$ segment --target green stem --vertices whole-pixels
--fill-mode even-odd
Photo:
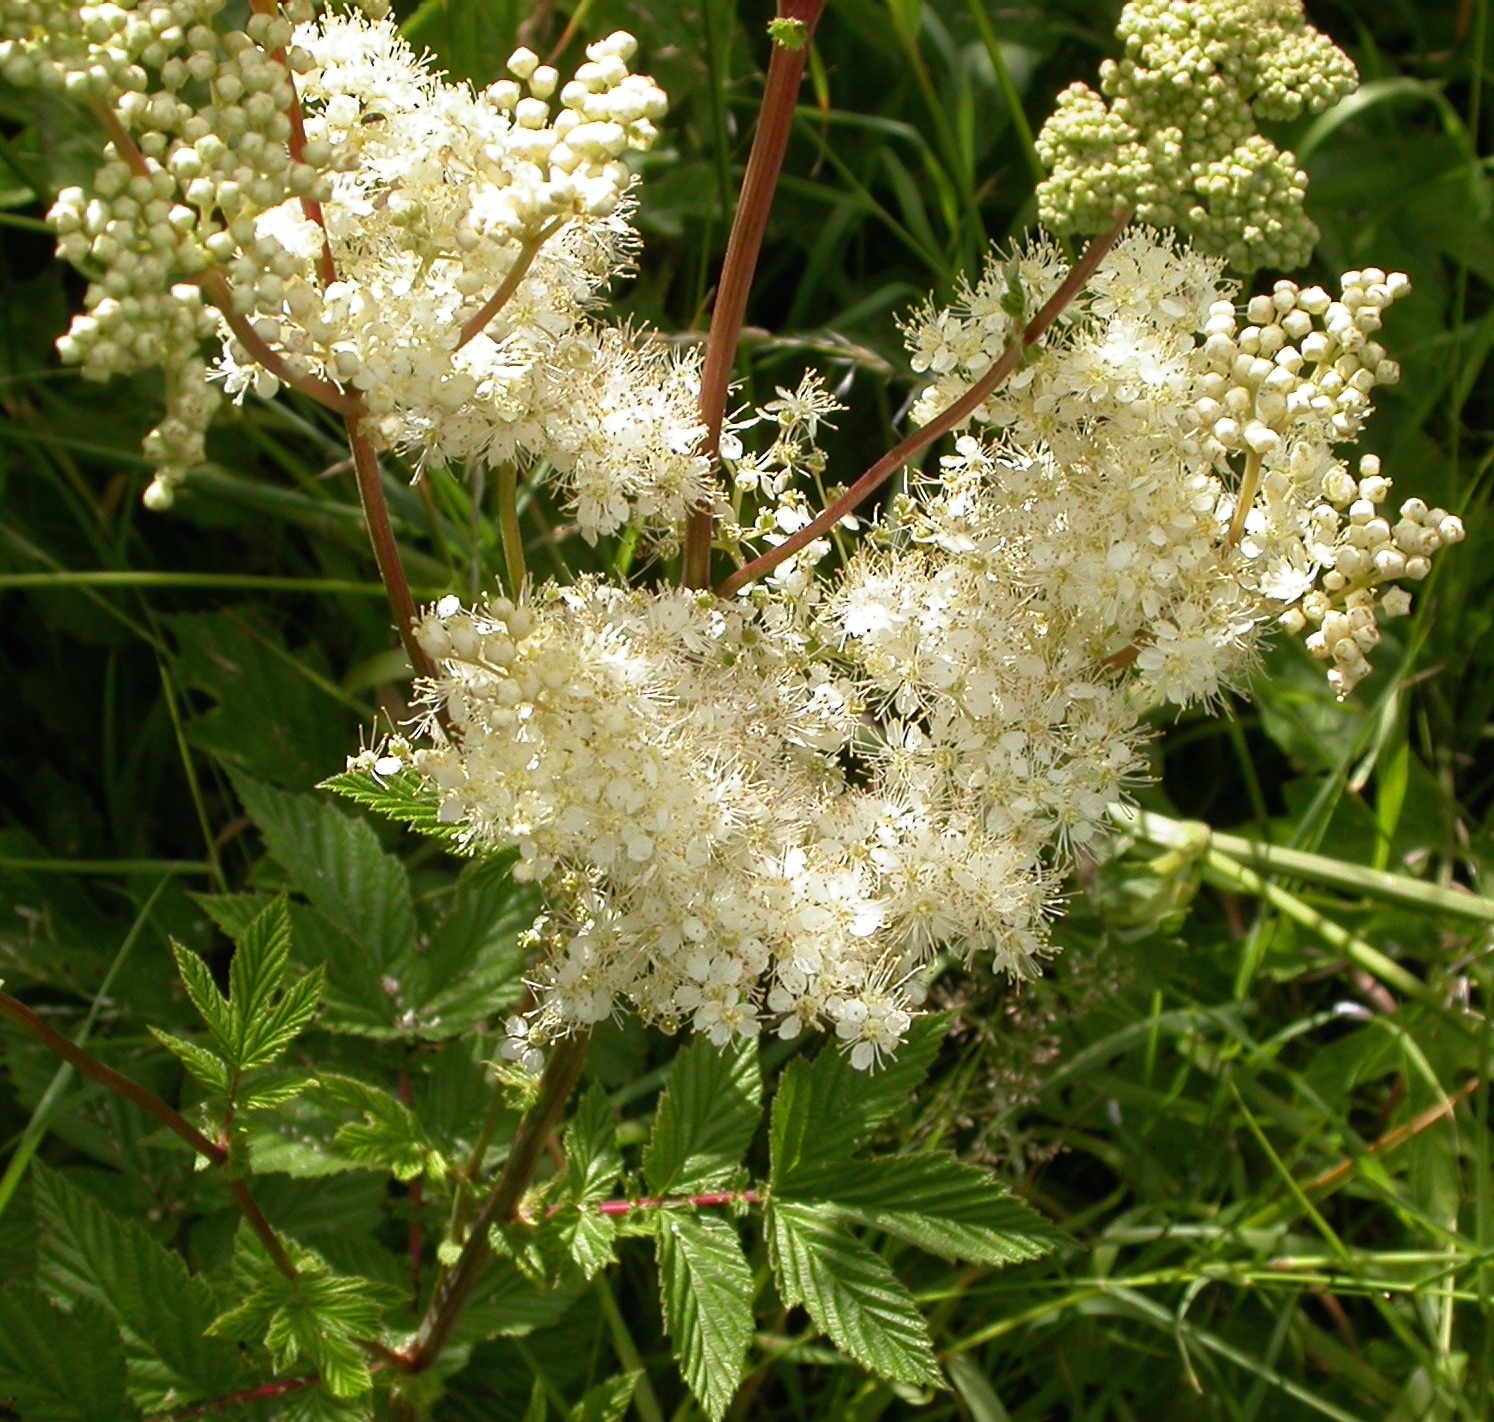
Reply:
[[[410,1372],[424,1371],[436,1362],[491,1257],[490,1228],[513,1220],[533,1177],[546,1141],[556,1127],[584,1065],[590,1034],[579,1033],[554,1044],[539,1085],[538,1096],[519,1122],[507,1159],[491,1193],[478,1214],[455,1266],[436,1290],[404,1363]]]
[[[1041,183],[1048,175],[1036,150],[1034,136],[998,38],[992,25],[983,0],[967,0],[967,7],[989,57],[1001,92],[1034,182]]]
[[[663,1411],[649,1379],[645,1365],[626,1321],[604,1274],[599,1272],[594,1279],[593,1286],[617,1356],[625,1371],[636,1373],[637,1378],[632,1401],[642,1422],[665,1422]]]
[[[1257,492],[1262,464],[1262,456],[1252,450],[1247,456],[1246,463],[1237,497],[1237,504],[1226,537],[1226,548],[1232,550],[1238,545]]]
[[[1345,862],[1319,854],[1259,842],[1214,830],[1202,822],[1182,821],[1129,807],[1116,807],[1110,816],[1120,828],[1160,847],[1194,853],[1211,848],[1233,860],[1267,874],[1282,874],[1405,904],[1410,907],[1486,922],[1494,922],[1494,899],[1450,889],[1399,874]]]
[[[1027,349],[1035,345],[1083,289],[1128,222],[1129,213],[1121,213],[1110,230],[1093,238],[1063,283],[1029,324],[1013,339],[991,369],[960,398],[923,427],[911,433],[863,474],[850,488],[803,529],[734,572],[717,587],[717,595],[724,598],[761,577],[836,526],[893,475],[938,438],[966,421],[1018,366]]]
[[[0,574],[0,589],[97,587],[238,589],[256,591],[310,592],[330,596],[386,596],[386,589],[380,583],[270,575],[94,570],[70,570],[61,572]]]
[[[73,1079],[74,1067],[65,1060],[58,1068],[38,1103],[0,1181],[0,1216],[4,1213],[44,1136],[52,1114]],[[144,904],[117,952],[94,997],[84,1021],[72,1040],[79,1050],[84,1049],[114,981],[148,921],[153,908],[170,881],[170,874],[165,874],[160,880]]]
[[[92,860],[56,858],[17,858],[0,856],[0,870],[23,872],[52,872],[91,875],[126,876],[142,874],[190,875],[213,873],[213,865],[207,861],[179,860]]]
[[[775,37],[757,125],[727,246],[707,339],[700,391],[700,413],[706,432],[703,451],[715,466],[727,397],[751,285],[795,117],[795,108],[812,34],[827,0],[778,0],[777,19],[799,22],[802,42],[795,48]],[[708,587],[714,523],[710,508],[695,509],[687,520],[681,580],[686,587]]]
[[[516,466],[509,460],[498,469],[497,496],[499,531],[508,578],[509,593],[515,600],[519,598],[527,579],[522,533],[519,521],[517,498],[518,479]]]
[[[1472,1014],[1452,1010],[1442,996],[1398,963],[1297,897],[1213,848],[1203,855],[1205,865],[1232,887],[1268,903],[1322,939],[1354,965],[1400,993],[1432,1009],[1461,1034],[1479,1038],[1482,1021]]]

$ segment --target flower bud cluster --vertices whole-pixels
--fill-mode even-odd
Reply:
[[[159,365],[167,371],[169,413],[144,444],[158,472],[146,502],[164,508],[189,467],[202,459],[204,435],[219,400],[206,386],[201,343],[216,330],[216,318],[203,306],[199,284],[205,275],[239,259],[253,239],[252,217],[289,199],[326,197],[331,153],[291,152],[293,73],[306,56],[287,50],[293,31],[289,18],[254,14],[241,30],[220,31],[213,26],[222,0],[66,5],[5,0],[0,10],[0,70],[11,82],[53,89],[105,116],[112,137],[89,188],[70,187],[60,191],[50,215],[60,254],[93,277],[82,314],[58,346],[65,361],[80,364],[86,377],[100,380]],[[271,263],[285,277],[295,264]]]
[[[1294,159],[1256,131],[1257,121],[1286,119],[1323,109],[1354,89],[1358,79],[1352,63],[1328,38],[1306,24],[1300,0],[1128,0],[1116,32],[1125,52],[1101,66],[1101,94],[1078,82],[1066,89],[1036,142],[1049,176],[1038,188],[1042,223],[1056,233],[1101,231],[1110,226],[1118,209],[1130,211],[1142,222],[1176,229],[1243,270],[1264,266],[1294,267],[1308,259],[1317,231],[1302,209],[1307,180]]]
[[[1361,458],[1357,482],[1336,464],[1323,480],[1323,501],[1311,509],[1305,552],[1323,571],[1317,583],[1278,618],[1292,633],[1313,627],[1304,640],[1306,648],[1318,659],[1332,662],[1327,678],[1340,700],[1349,695],[1370,670],[1368,655],[1379,644],[1380,634],[1375,615],[1377,607],[1388,617],[1404,616],[1410,609],[1410,595],[1404,588],[1385,586],[1399,580],[1422,581],[1432,572],[1431,556],[1443,547],[1460,542],[1466,534],[1460,518],[1414,497],[1402,503],[1395,523],[1382,509],[1392,487],[1375,455]]]
[[[378,444],[412,450],[422,462],[548,460],[573,498],[583,530],[593,538],[632,519],[670,525],[707,494],[691,358],[670,359],[638,337],[601,328],[589,314],[599,292],[631,260],[627,152],[649,148],[668,101],[653,81],[628,69],[637,42],[621,31],[594,43],[570,80],[522,48],[510,58],[509,76],[478,95],[433,75],[389,23],[354,14],[315,17],[304,2],[225,28],[219,0],[63,5],[0,0],[0,73],[64,91],[106,114],[112,138],[91,186],[61,192],[52,214],[60,253],[95,277],[82,314],[59,347],[97,380],[159,364],[167,372],[168,416],[145,441],[157,472],[146,502],[161,509],[196,462],[219,397],[210,375],[232,396],[273,396],[284,382],[356,399]],[[212,369],[201,354],[207,338],[221,347]]]
[[[1332,448],[1360,436],[1375,387],[1396,381],[1399,370],[1376,339],[1385,309],[1410,289],[1405,276],[1370,268],[1343,274],[1339,298],[1285,280],[1247,302],[1243,324],[1219,265],[1135,227],[1122,236],[1073,308],[1069,325],[976,412],[975,423],[1002,432],[1001,443],[964,438],[927,503],[942,519],[937,530],[914,522],[914,534],[953,551],[983,548],[1017,566],[1024,583],[1044,585],[1074,624],[1103,630],[1113,656],[1124,648],[1159,696],[1180,702],[1208,696],[1240,675],[1259,629],[1275,621],[1292,631],[1327,628],[1310,649],[1333,664],[1328,680],[1344,696],[1368,671],[1375,608],[1400,609],[1401,595],[1377,602],[1380,585],[1425,577],[1434,549],[1461,536],[1461,524],[1438,509],[1427,529],[1405,517],[1393,527],[1371,510],[1390,488],[1371,456],[1363,494]],[[989,266],[978,288],[953,309],[921,311],[906,331],[914,362],[938,374],[913,410],[920,421],[951,404],[995,358],[1014,328],[1012,287],[1050,289],[1057,258],[1040,250]],[[1009,504],[994,522],[991,496],[970,491],[970,481],[997,481]],[[1329,614],[1355,616],[1353,639],[1346,638]]]
[[[1271,294],[1252,297],[1245,310],[1249,323],[1241,328],[1233,301],[1220,301],[1211,307],[1203,330],[1208,372],[1200,382],[1201,396],[1195,406],[1204,451],[1222,467],[1234,455],[1268,456],[1279,451],[1290,433],[1308,433],[1326,443],[1355,440],[1371,407],[1370,395],[1377,386],[1397,382],[1400,368],[1372,336],[1381,328],[1383,311],[1411,289],[1405,274],[1372,268],[1343,274],[1339,300],[1332,300],[1320,286],[1303,289],[1289,280],[1278,280]]]

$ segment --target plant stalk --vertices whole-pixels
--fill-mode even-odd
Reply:
[[[418,642],[415,632],[417,613],[398,548],[380,481],[377,455],[358,418],[349,415],[345,421],[350,447],[353,454],[358,488],[376,561],[394,613],[399,634],[415,674],[422,679],[435,679],[438,670]]]
[[[561,216],[543,227],[537,236],[522,244],[513,264],[494,293],[479,311],[461,326],[456,349],[460,349],[481,333],[512,297],[544,244],[563,224],[565,219]]]
[[[520,526],[517,505],[517,469],[511,460],[499,467],[497,487],[498,519],[501,545],[508,577],[510,595],[516,600],[520,597],[527,575],[522,533]]]
[[[1037,343],[1083,289],[1128,222],[1130,213],[1121,213],[1112,228],[1091,240],[1061,286],[1008,347],[990,370],[959,399],[931,421],[910,434],[866,471],[852,486],[805,527],[736,571],[717,586],[717,596],[726,597],[761,577],[831,529],[922,450],[969,418],[1018,366],[1026,351]]]
[[[704,453],[716,465],[728,390],[746,310],[747,301],[794,120],[795,108],[813,32],[827,0],[778,0],[778,20],[798,21],[803,42],[792,47],[775,35],[756,131],[730,233],[707,338],[700,393],[700,413],[706,429]],[[684,543],[682,581],[686,587],[708,587],[714,520],[710,508],[698,508],[688,518]]]
[[[540,1081],[538,1096],[519,1122],[507,1159],[489,1197],[473,1222],[471,1232],[453,1269],[437,1289],[404,1364],[410,1372],[421,1372],[436,1362],[491,1257],[490,1227],[515,1219],[520,1203],[532,1180],[546,1141],[558,1124],[584,1063],[590,1035],[579,1033],[554,1044]]]
[[[24,1004],[7,994],[0,992],[0,1019],[7,1019],[83,1073],[153,1117],[211,1163],[221,1167],[229,1162],[228,1149],[211,1140],[156,1095],[97,1059],[54,1028]],[[297,1271],[273,1229],[241,1180],[232,1180],[228,1188],[281,1272],[289,1279],[297,1278]]]

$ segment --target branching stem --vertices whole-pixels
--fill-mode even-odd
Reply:
[[[778,19],[800,22],[802,43],[792,47],[775,36],[756,131],[730,233],[707,339],[700,391],[700,412],[706,431],[703,451],[716,463],[729,385],[752,281],[791,131],[810,40],[827,0],[778,0]],[[708,587],[714,518],[709,508],[699,508],[690,515],[685,533],[682,580],[686,587]]]
[[[520,1120],[505,1163],[489,1197],[477,1215],[456,1264],[437,1289],[404,1363],[411,1373],[429,1368],[438,1358],[493,1253],[488,1233],[492,1226],[513,1220],[532,1180],[547,1139],[557,1125],[582,1069],[589,1044],[589,1034],[581,1033],[554,1043],[539,1085],[538,1096]]]
[[[153,1117],[211,1163],[221,1167],[229,1161],[229,1150],[208,1138],[180,1114],[148,1090],[105,1064],[44,1021],[36,1012],[8,994],[0,993],[0,1017],[10,1021],[84,1074]],[[274,1230],[240,1179],[229,1182],[230,1192],[284,1276],[294,1281],[297,1271]]]
[[[543,246],[564,224],[565,217],[558,217],[548,224],[533,238],[523,243],[513,263],[502,282],[482,308],[461,326],[456,349],[461,349],[484,330],[513,296]]]
[[[359,399],[327,381],[291,370],[284,358],[257,333],[245,315],[234,309],[232,289],[222,271],[211,271],[198,276],[197,282],[213,305],[220,311],[236,338],[257,363],[288,387],[296,390],[346,418],[362,413],[363,407]]]
[[[345,416],[346,430],[354,461],[357,484],[376,561],[394,613],[398,631],[413,669],[419,678],[434,679],[438,670],[420,645],[415,633],[416,609],[398,549],[380,479],[377,455],[358,417]]]
[[[1058,290],[1011,343],[988,372],[959,399],[924,426],[910,434],[866,471],[851,487],[804,528],[731,574],[716,589],[718,596],[727,597],[767,573],[840,522],[910,460],[944,434],[965,421],[1016,370],[1026,350],[1038,342],[1089,281],[1129,219],[1129,213],[1121,213],[1112,229],[1093,238]]]

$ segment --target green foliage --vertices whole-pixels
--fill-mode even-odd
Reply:
[[[332,1144],[351,1160],[387,1170],[396,1180],[407,1182],[423,1176],[435,1182],[447,1174],[447,1164],[438,1150],[432,1145],[419,1119],[396,1096],[354,1078],[325,1072],[317,1078],[321,1088],[339,1102],[357,1112],[360,1118],[339,1127]]]
[[[657,1228],[658,1269],[665,1321],[683,1377],[708,1417],[717,1422],[724,1416],[742,1375],[753,1331],[751,1270],[743,1254],[736,1227],[731,1222],[705,1214],[671,1211],[660,1215]]]
[[[622,1169],[622,1157],[615,1144],[616,1128],[614,1114],[606,1094],[596,1083],[581,1098],[565,1133],[564,1144],[566,1164],[565,1191],[576,1208],[573,1216],[570,1211],[560,1229],[571,1257],[588,1279],[616,1258],[613,1245],[617,1230],[614,1219],[586,1207],[608,1198]]]
[[[675,1056],[668,1086],[661,1098],[644,1161],[645,1180],[655,1194],[704,1192],[728,1187],[740,1177],[740,1163],[757,1129],[761,1108],[761,1077],[755,1046],[738,1038],[720,1050],[703,1038],[695,1038]]]
[[[383,1291],[363,1279],[337,1275],[325,1261],[307,1249],[294,1252],[296,1277],[288,1279],[245,1226],[237,1236],[233,1260],[235,1284],[243,1300],[214,1320],[208,1331],[210,1336],[236,1342],[264,1344],[276,1369],[286,1369],[299,1362],[316,1372],[322,1385],[336,1398],[351,1398],[367,1393],[373,1385],[363,1341],[376,1336],[384,1305]]]
[[[569,1422],[621,1422],[632,1401],[640,1376],[636,1371],[617,1376],[590,1389],[569,1413]]]
[[[883,1159],[831,1162],[798,1171],[773,1185],[774,1202],[817,1206],[822,1214],[882,1230],[946,1259],[998,1266],[1039,1258],[1051,1251],[1063,1236],[1030,1207],[995,1184],[989,1172],[943,1154],[917,1154]]]
[[[125,1394],[125,1352],[112,1321],[99,1306],[82,1300],[64,1312],[34,1285],[13,1281],[0,1285],[0,1391],[10,1396],[28,1422],[120,1422],[140,1416]]]
[[[937,1384],[940,1378],[924,1319],[910,1293],[882,1258],[835,1220],[832,1212],[794,1203],[774,1201],[768,1219],[770,1253],[778,1289],[786,1305],[804,1305],[817,1325],[845,1352],[864,1367],[887,1378],[913,1383]]]
[[[235,785],[286,880],[308,900],[291,911],[294,938],[303,957],[326,971],[324,1026],[377,1038],[412,1037],[435,1040],[459,1036],[499,1013],[517,998],[522,962],[516,938],[535,912],[532,897],[516,890],[502,863],[471,865],[451,889],[445,914],[433,925],[421,924],[405,866],[383,849],[368,822],[345,815],[321,797],[295,795],[237,775]]]
[[[65,1176],[38,1164],[31,1172],[38,1239],[38,1279],[54,1297],[71,1302],[81,1298],[99,1306],[130,1340],[129,1389],[139,1405],[152,1411],[227,1394],[238,1377],[238,1354],[231,1346],[205,1335],[219,1309],[207,1281],[190,1276],[183,1260],[134,1223],[109,1212]]]

